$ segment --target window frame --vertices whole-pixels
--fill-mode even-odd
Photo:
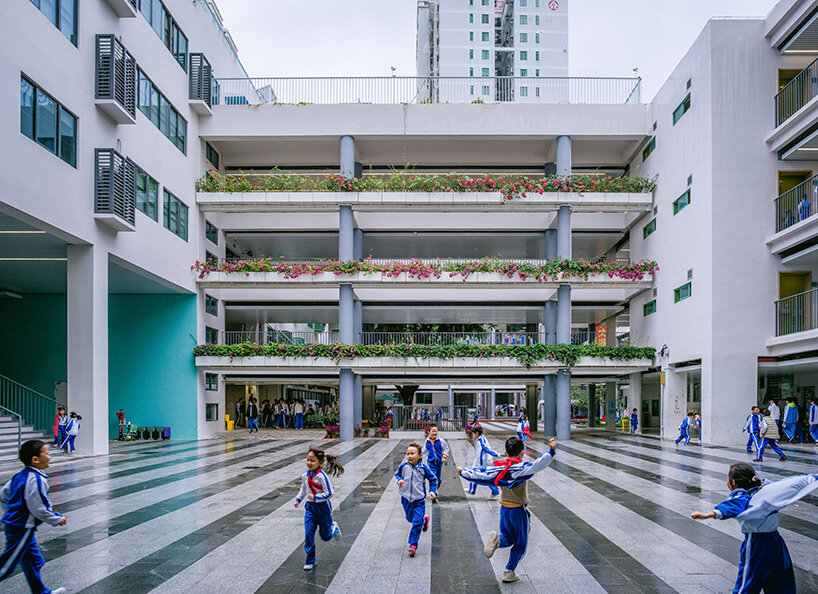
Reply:
[[[187,73],[188,69],[189,39],[162,0],[138,0],[136,9],[146,20],[151,29],[155,32],[176,63]],[[154,14],[153,8],[157,9],[158,14]],[[183,52],[178,51],[183,47]]]
[[[19,120],[21,133],[52,154],[70,166],[76,169],[78,165],[79,118],[52,95],[43,89],[27,75],[21,72],[20,77],[21,82],[20,107],[20,115]],[[39,103],[38,98],[40,94],[49,99],[54,105],[54,145],[53,149],[38,139],[38,131]],[[31,135],[23,128],[23,119],[22,86],[23,80],[32,88]],[[68,159],[63,153],[62,131],[63,123],[63,114],[67,114],[73,121],[73,134],[72,153]]]
[[[485,49],[484,49],[482,50],[481,51],[481,58],[482,60],[486,60],[490,59],[490,57],[489,50]]]
[[[643,317],[646,317],[656,312],[657,308],[657,301],[655,298],[643,304]]]
[[[206,219],[205,224],[205,235],[206,239],[215,245],[218,245],[218,233],[219,231],[217,227],[208,221]]]
[[[643,227],[643,240],[648,238],[651,235],[656,232],[657,225],[656,222],[656,216]]]
[[[159,182],[138,165],[136,165],[134,182],[136,187],[135,194],[135,208],[156,222],[158,222],[159,190],[160,186]],[[140,193],[139,186],[140,176],[144,176],[145,182],[145,193],[144,209],[140,207]],[[151,190],[152,184],[156,186],[153,203],[150,199],[152,194]],[[153,217],[151,214],[151,204],[153,207]]]
[[[187,242],[188,240],[188,206],[172,193],[165,187],[163,187],[163,226],[177,236]],[[171,226],[175,217],[175,229]],[[173,204],[177,204],[174,213]]]
[[[206,313],[215,317],[218,317],[218,306],[219,301],[218,299],[207,294],[205,294],[205,313]]]
[[[691,94],[689,91],[687,95],[683,100],[676,109],[675,108],[672,115],[673,119],[673,125],[675,126],[687,112],[691,107]]]
[[[678,303],[692,297],[692,281],[688,281],[688,282],[674,289],[674,303]],[[683,290],[687,289],[686,290],[687,294],[683,296]]]
[[[481,15],[481,24],[490,24],[489,15],[490,14],[484,13],[482,14]]]
[[[205,391],[218,391],[219,374],[213,373],[205,372]]]
[[[78,47],[78,21],[79,13],[78,0],[53,0],[54,12],[54,17],[53,19],[42,10],[42,5],[40,0],[31,0],[31,3],[73,46]],[[63,18],[64,14],[63,5],[72,5],[71,16],[72,14],[72,30],[69,35],[63,29]]]
[[[137,95],[136,100],[139,111],[179,150],[186,155],[187,121],[175,107],[151,80],[141,67],[137,67]],[[171,122],[174,122],[173,133],[171,135]],[[146,104],[143,94],[147,96],[148,100]]]
[[[205,403],[205,422],[215,422],[219,421],[219,403]],[[216,381],[216,386],[218,386],[218,378]],[[217,388],[210,391],[216,391],[219,389]]]
[[[205,344],[218,344],[218,329],[210,326],[205,326]],[[215,341],[209,340],[215,336]]]
[[[656,145],[656,138],[654,135],[645,147],[642,152],[642,156],[643,162],[646,161],[649,156],[655,151]]]
[[[680,212],[690,204],[691,200],[691,190],[689,187],[682,195],[673,202],[673,212],[674,216]],[[683,199],[687,199],[683,202],[682,201]]]

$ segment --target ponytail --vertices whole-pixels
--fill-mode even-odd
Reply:
[[[318,460],[321,465],[324,466],[324,471],[327,475],[334,476],[339,476],[345,472],[338,456],[325,454],[324,450],[314,447],[310,447],[309,452],[312,452]]]
[[[739,488],[747,490],[762,486],[761,479],[757,476],[753,467],[746,463],[736,463],[730,466],[728,473],[728,480],[733,482],[735,488]]]

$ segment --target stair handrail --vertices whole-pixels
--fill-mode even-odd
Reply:
[[[53,397],[47,396],[4,375],[0,374],[0,404],[6,411],[11,407],[20,411],[14,413],[38,430],[48,433],[53,425],[53,421],[57,406],[62,404]],[[3,384],[15,390],[18,394],[13,394]],[[24,404],[30,414],[23,410]],[[17,402],[16,407],[11,401]],[[20,396],[25,394],[25,400]]]
[[[17,419],[18,434],[17,449],[19,451],[21,447],[22,441],[22,432],[23,420],[21,415],[17,413],[2,406],[0,406],[0,413],[3,413],[5,415],[9,415],[13,418]]]

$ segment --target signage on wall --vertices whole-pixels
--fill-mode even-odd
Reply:
[[[679,403],[680,398],[678,392],[674,397],[674,412],[676,413],[680,413],[681,409]]]
[[[551,11],[555,11],[559,9],[559,4],[557,0],[551,0],[548,4],[548,6]]]

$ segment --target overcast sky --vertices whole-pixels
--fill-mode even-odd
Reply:
[[[240,58],[250,76],[388,76],[393,65],[398,75],[415,76],[416,0],[223,0],[217,0],[225,22],[238,47]],[[569,2],[569,67],[571,76],[630,76],[637,66],[645,84],[643,100],[650,100],[703,28],[709,18],[721,16],[746,17],[764,17],[775,4],[775,0],[562,0]]]

